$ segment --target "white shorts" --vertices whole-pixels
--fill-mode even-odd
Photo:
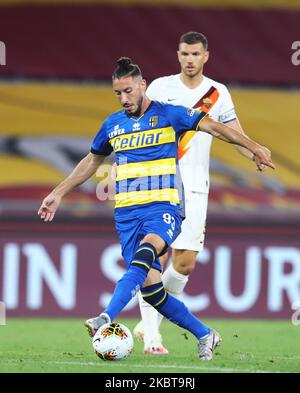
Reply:
[[[183,220],[181,228],[181,232],[174,242],[171,245],[172,248],[180,250],[184,250],[201,251],[204,246],[205,231],[207,211],[208,201],[208,194],[198,192],[190,191],[185,191],[185,212],[186,216],[185,220]]]

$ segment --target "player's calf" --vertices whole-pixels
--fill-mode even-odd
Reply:
[[[183,303],[169,294],[167,294],[161,282],[143,288],[141,292],[144,300],[150,303],[154,307],[163,315],[168,319],[179,326],[184,328],[191,332],[199,340],[198,344],[199,356],[201,360],[211,360],[212,358],[215,347],[220,344],[221,338],[219,334],[205,325],[192,314]]]

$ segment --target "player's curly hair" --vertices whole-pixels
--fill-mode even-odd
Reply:
[[[132,63],[131,59],[127,57],[122,57],[117,60],[117,66],[112,75],[112,79],[120,79],[120,78],[129,76],[133,77],[142,76],[141,71],[138,65]]]
[[[185,43],[191,45],[199,43],[202,43],[203,46],[206,51],[208,48],[208,41],[204,34],[197,32],[187,32],[180,37],[179,44],[181,43]]]

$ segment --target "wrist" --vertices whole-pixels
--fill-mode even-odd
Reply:
[[[63,198],[64,195],[61,191],[57,190],[54,189],[51,193],[53,196],[53,197],[58,198]]]
[[[256,145],[255,147],[252,151],[253,155],[252,160],[255,160],[255,158],[257,154],[258,151],[259,153],[262,149],[262,146],[257,144]]]

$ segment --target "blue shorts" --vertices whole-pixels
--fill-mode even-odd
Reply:
[[[116,228],[122,248],[122,255],[125,261],[127,269],[128,269],[135,253],[139,246],[142,239],[148,234],[152,233],[158,235],[165,241],[168,247],[177,237],[181,230],[181,218],[179,214],[177,206],[173,206],[168,203],[152,203],[152,204],[136,207],[135,209],[121,208],[116,209],[115,218]],[[161,271],[161,266],[158,257],[151,267]]]

